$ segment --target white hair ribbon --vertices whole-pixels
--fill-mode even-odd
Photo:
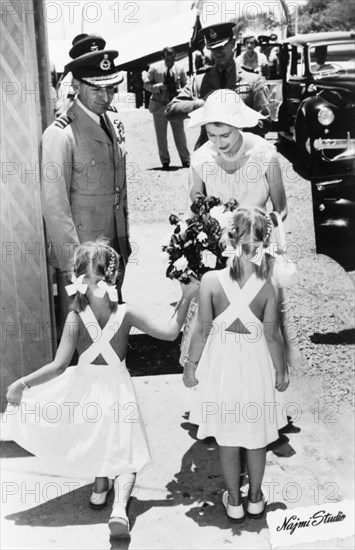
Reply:
[[[257,252],[254,256],[250,261],[251,261],[258,266],[260,266],[263,258],[265,254],[268,254],[274,257],[277,255],[276,249],[278,248],[277,243],[270,243],[267,247],[263,247],[262,245],[258,246]]]
[[[96,297],[103,298],[105,294],[106,292],[111,302],[118,302],[118,293],[116,287],[111,285],[109,285],[104,281],[102,280],[98,282],[97,287],[98,287],[93,293]]]
[[[84,274],[78,277],[78,279],[73,273],[71,279],[71,280],[73,284],[66,285],[66,291],[69,296],[71,296],[79,291],[81,294],[85,294],[88,286],[87,284],[83,283],[83,280],[85,276]]]

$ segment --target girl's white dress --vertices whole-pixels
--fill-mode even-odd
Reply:
[[[125,313],[126,305],[119,305],[116,311],[112,313],[104,328],[101,328],[90,306],[80,313],[83,324],[80,329],[79,340],[89,338],[93,343],[80,355],[78,365],[67,368],[63,374],[52,380],[24,391],[21,405],[14,410],[13,406],[9,405],[2,420],[6,422],[10,438],[33,454],[49,462],[53,468],[81,478],[106,477],[113,478],[122,473],[136,472],[150,462],[150,455],[144,425],[132,381],[125,364],[125,360],[121,361],[110,343],[117,333]],[[92,364],[100,354],[103,359],[102,364]]]
[[[280,416],[277,412],[281,404],[275,396],[275,371],[264,333],[263,323],[253,314],[249,305],[265,283],[253,274],[242,288],[230,277],[228,268],[217,272],[219,279],[230,305],[217,317],[213,320],[212,327],[196,371],[196,377],[199,382],[192,394],[192,403],[189,421],[199,426],[197,436],[200,440],[212,435],[220,446],[239,446],[250,449],[261,448],[278,439],[279,420]],[[233,324],[239,319],[248,330],[249,334],[243,334],[233,331]]]

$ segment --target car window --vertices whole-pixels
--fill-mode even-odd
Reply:
[[[320,44],[312,46],[309,50],[310,60],[310,69],[312,73],[317,74],[332,72],[338,72],[355,73],[355,42],[344,42],[342,43]]]
[[[304,52],[303,47],[294,45],[292,47],[292,60],[290,64],[289,62],[288,69],[288,75],[297,76],[303,76],[305,68],[304,57]]]

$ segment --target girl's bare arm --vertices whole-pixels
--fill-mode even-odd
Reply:
[[[77,344],[79,329],[77,313],[70,312],[67,317],[64,327],[62,337],[54,360],[50,363],[40,368],[36,371],[12,383],[8,388],[6,397],[8,402],[18,404],[21,402],[23,387],[23,380],[26,385],[30,387],[42,384],[58,376],[65,371],[69,364]]]
[[[130,325],[151,336],[159,339],[172,341],[176,339],[180,331],[185,320],[189,305],[193,297],[197,295],[198,285],[196,282],[192,282],[187,285],[182,285],[183,290],[183,294],[177,309],[173,315],[169,320],[157,318],[157,314],[143,312],[140,308],[130,305],[127,310],[126,319]]]
[[[283,221],[286,217],[288,212],[287,207],[286,196],[283,181],[281,168],[276,152],[271,159],[266,174],[269,185],[270,195],[271,201],[273,206],[273,210],[279,212]]]
[[[275,291],[270,282],[270,294],[265,306],[263,319],[264,331],[271,357],[272,358],[276,373],[276,388],[280,391],[285,391],[287,388],[289,383],[284,350],[283,341],[281,334],[278,313],[277,300]]]
[[[184,367],[184,371],[183,380],[186,387],[194,387],[198,382],[195,377],[195,373],[198,362],[201,356],[209,333],[212,327],[213,319],[212,293],[213,281],[213,276],[211,273],[207,273],[202,277],[199,294],[199,308],[196,322],[191,339],[191,342]]]

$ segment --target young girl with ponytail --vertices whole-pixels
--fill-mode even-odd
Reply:
[[[109,525],[112,536],[129,537],[129,522],[126,509],[135,481],[136,473],[151,461],[145,430],[133,384],[125,363],[129,334],[132,327],[160,339],[173,340],[177,337],[184,321],[190,301],[197,290],[197,284],[182,285],[183,295],[175,314],[168,322],[146,314],[137,308],[126,304],[119,304],[115,283],[119,266],[119,256],[104,240],[80,245],[75,254],[71,285],[66,286],[68,294],[73,298],[60,343],[54,360],[36,371],[12,383],[7,392],[8,407],[4,417],[13,440],[28,451],[45,460],[54,468],[71,475],[96,480],[89,500],[92,508],[99,509],[106,505],[108,493],[114,488],[115,497]],[[68,367],[76,347],[79,355],[78,365]]]
[[[287,389],[289,381],[280,328],[276,293],[271,281],[275,252],[270,239],[272,224],[270,217],[259,207],[240,207],[235,212],[229,224],[224,254],[228,256],[227,269],[205,273],[201,281],[199,296],[199,311],[188,354],[185,359],[184,382],[187,387],[197,386],[192,398],[190,422],[198,425],[197,437],[201,439],[214,436],[219,446],[220,465],[227,489],[222,498],[228,518],[235,523],[242,522],[246,515],[256,520],[264,514],[266,503],[261,487],[265,468],[267,444],[278,439],[277,399],[275,389],[282,392]],[[249,483],[248,501],[243,505],[240,490],[241,458],[240,448],[245,449]]]

